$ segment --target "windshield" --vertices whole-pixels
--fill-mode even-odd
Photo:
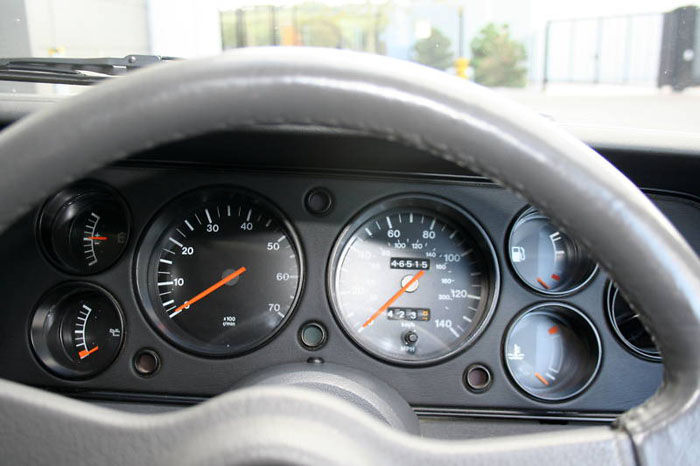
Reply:
[[[319,1],[269,0],[211,1],[199,0],[3,0],[0,4],[0,57],[122,57],[129,54],[150,54],[188,58],[216,54],[229,49],[258,46],[313,46],[361,51],[417,62],[496,89],[563,124],[625,127],[690,132],[700,132],[700,68],[700,8],[676,0],[588,0],[584,2],[564,2],[557,0],[393,0],[333,0]],[[69,94],[83,91],[83,87],[58,84],[35,84],[0,81],[0,92]]]

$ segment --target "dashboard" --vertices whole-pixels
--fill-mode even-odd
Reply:
[[[575,240],[522,199],[486,179],[411,148],[348,134],[306,133],[293,130],[216,134],[162,146],[102,169],[48,197],[45,203],[2,234],[0,285],[4,300],[0,340],[0,377],[80,397],[108,401],[126,400],[170,404],[193,404],[241,385],[260,370],[287,363],[338,364],[364,371],[394,387],[421,416],[525,418],[606,422],[651,396],[662,381],[661,355],[618,289]],[[697,172],[697,160],[611,151],[603,154],[641,186],[696,250],[700,252],[700,205],[692,174]]]

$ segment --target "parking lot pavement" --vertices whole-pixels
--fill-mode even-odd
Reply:
[[[544,114],[565,125],[586,125],[679,131],[696,133],[700,132],[700,88],[688,89],[681,93],[675,93],[650,87],[644,88],[582,86],[552,86],[545,92],[540,89],[498,89],[504,94],[540,113]]]

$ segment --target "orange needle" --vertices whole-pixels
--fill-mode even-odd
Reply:
[[[425,271],[421,269],[414,277],[395,294],[381,307],[362,325],[363,328],[368,326],[370,324],[390,306],[415,282],[424,275]]]
[[[99,348],[100,347],[96,346],[89,350],[84,350],[80,351],[78,355],[79,355],[80,359],[83,359],[99,349]]]
[[[201,292],[175,309],[169,316],[171,318],[178,314],[187,307],[202,299],[242,274],[246,271],[246,267],[242,267],[237,270],[222,279],[216,283],[205,290]]]
[[[534,374],[536,378],[545,385],[549,386],[549,383],[543,376],[536,372]]]
[[[103,241],[109,239],[105,236],[91,236],[87,238],[90,240],[96,240]]]

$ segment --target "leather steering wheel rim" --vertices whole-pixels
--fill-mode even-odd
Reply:
[[[640,312],[664,358],[664,383],[653,399],[623,415],[613,428],[589,428],[574,434],[541,434],[483,441],[442,442],[413,438],[392,430],[333,397],[315,394],[312,401],[301,388],[260,387],[233,392],[182,412],[155,417],[116,413],[10,382],[0,381],[0,408],[5,425],[0,446],[6,458],[72,464],[78,461],[159,463],[173,460],[218,463],[283,461],[292,463],[425,462],[432,464],[459,462],[517,464],[539,461],[542,454],[578,463],[659,464],[669,460],[690,464],[700,461],[696,445],[700,427],[700,261],[675,228],[629,180],[590,148],[543,119],[481,87],[420,66],[382,57],[329,50],[271,48],[241,50],[216,57],[159,65],[104,84],[18,122],[0,133],[0,232],[58,188],[106,164],[150,147],[214,131],[278,125],[315,126],[344,129],[413,146],[491,177],[552,217],[569,235],[582,242]],[[294,442],[277,439],[261,421],[275,420]],[[58,445],[60,440],[78,448],[98,448],[81,459]],[[304,446],[312,433],[320,435],[314,445]],[[166,439],[190,437],[175,447]]]

